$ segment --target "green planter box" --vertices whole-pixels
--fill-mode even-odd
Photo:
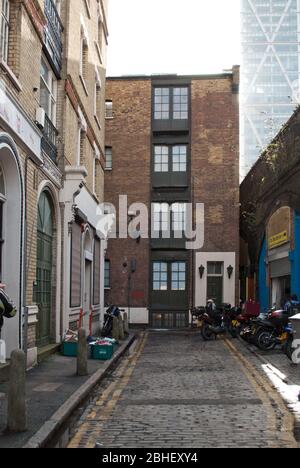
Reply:
[[[111,359],[114,353],[114,346],[110,345],[104,346],[106,345],[100,346],[95,345],[91,347],[91,355],[92,359],[96,360],[100,360],[104,361],[109,360]]]
[[[77,357],[78,345],[78,343],[76,342],[63,342],[62,345],[62,353],[64,356],[71,357]]]

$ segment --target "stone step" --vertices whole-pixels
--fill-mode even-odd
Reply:
[[[61,345],[62,344],[51,344],[41,348],[38,348],[38,363],[40,363],[52,355],[55,354],[60,351]]]
[[[0,367],[0,383],[3,383],[7,381],[9,376],[9,368],[10,366],[8,361],[6,364],[1,364]]]

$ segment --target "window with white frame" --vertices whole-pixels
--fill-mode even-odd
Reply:
[[[80,75],[83,80],[86,81],[88,77],[88,42],[82,30],[81,35],[81,40],[80,59]]]
[[[10,17],[9,19],[10,13],[10,1],[8,0],[2,0],[1,21],[1,38],[0,36],[1,44],[1,58],[6,64],[8,61],[9,39]]]
[[[41,62],[40,81],[40,105],[45,111],[48,117],[55,126],[56,123],[56,112],[57,90],[57,80],[50,66],[43,57]]]
[[[101,113],[102,97],[101,94],[101,81],[100,74],[97,68],[96,67],[95,74],[95,97],[94,110],[94,114],[98,121],[99,126],[100,125]]]
[[[105,118],[108,119],[112,119],[113,117],[113,102],[110,100],[106,100],[105,105]]]
[[[113,169],[112,149],[112,147],[105,147],[105,170],[110,171]]]

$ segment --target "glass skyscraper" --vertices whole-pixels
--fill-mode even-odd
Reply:
[[[283,124],[287,121],[300,101],[299,96],[300,60],[300,0],[241,0],[242,6],[242,53],[241,88],[241,178],[247,174],[262,152],[278,132]]]

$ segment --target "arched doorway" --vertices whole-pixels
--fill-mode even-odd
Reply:
[[[52,289],[53,257],[54,221],[53,223],[53,205],[49,192],[43,191],[40,197],[38,205],[37,242],[37,273],[36,300],[39,310],[39,314],[37,336],[37,343],[39,347],[45,346],[49,344],[51,340],[51,328],[52,306]]]
[[[6,201],[6,189],[5,184],[4,173],[0,162],[0,283],[3,283],[4,281],[2,267],[3,269],[2,259],[3,255],[4,237],[4,205]]]
[[[18,313],[13,319],[4,320],[4,324],[1,333],[1,337],[6,343],[8,356],[13,350],[22,347],[21,324],[21,316],[23,293],[23,259],[22,255],[23,251],[23,182],[19,157],[15,143],[10,136],[4,133],[0,133],[0,280],[5,286],[5,290],[8,295],[17,305]]]

